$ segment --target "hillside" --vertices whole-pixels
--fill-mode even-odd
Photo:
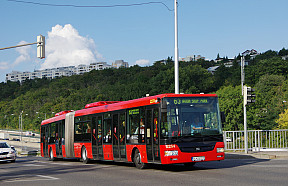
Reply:
[[[0,128],[18,128],[19,118],[19,114],[23,109],[23,125],[25,130],[38,130],[42,119],[53,116],[53,114],[63,110],[75,110],[83,108],[88,103],[107,100],[115,101],[120,100],[128,100],[142,97],[148,94],[153,95],[174,92],[174,63],[169,57],[166,65],[156,61],[151,67],[144,67],[134,66],[129,68],[111,69],[107,69],[99,71],[92,71],[83,75],[78,75],[56,79],[43,79],[27,80],[21,84],[13,82],[0,83]],[[255,87],[257,96],[257,103],[248,107],[247,112],[248,127],[251,129],[269,129],[285,127],[282,120],[276,121],[281,113],[287,108],[286,101],[288,101],[288,83],[287,79],[288,65],[288,61],[281,58],[281,56],[287,55],[287,50],[283,49],[279,52],[273,51],[268,51],[250,60],[249,66],[245,67],[245,83],[249,86]],[[232,130],[243,129],[243,99],[241,94],[239,56],[233,62],[233,67],[224,67],[225,59],[219,62],[199,60],[196,62],[180,62],[179,68],[180,80],[180,92],[187,93],[209,93],[216,92],[219,96],[221,111],[225,112],[226,116],[226,121],[224,125],[225,130]],[[207,68],[216,65],[221,65],[213,75],[206,70]]]

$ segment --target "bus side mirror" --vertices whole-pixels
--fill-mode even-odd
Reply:
[[[161,101],[161,109],[167,109],[167,101]]]
[[[167,101],[161,101],[160,105],[161,103],[160,107],[161,105],[161,112],[167,112]]]

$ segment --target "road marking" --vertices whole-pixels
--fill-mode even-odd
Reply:
[[[23,182],[32,181],[30,182],[35,181],[40,181],[55,180],[60,179],[55,177],[50,176],[36,175],[22,175],[22,177],[11,178],[7,180],[4,180],[4,182]]]
[[[28,167],[37,166],[43,166],[45,165],[32,164],[25,164],[22,166],[30,166]]]

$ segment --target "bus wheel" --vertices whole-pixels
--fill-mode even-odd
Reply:
[[[135,152],[133,160],[136,167],[136,168],[140,169],[144,169],[146,167],[146,163],[143,163],[141,159],[141,155],[138,149],[136,149]]]
[[[50,148],[49,159],[49,161],[54,161],[55,159],[55,157],[54,157],[52,148]]]
[[[83,147],[82,150],[82,156],[81,157],[84,164],[87,164],[89,162],[89,158],[87,156],[87,152],[85,147]]]

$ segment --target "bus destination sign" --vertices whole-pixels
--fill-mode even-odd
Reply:
[[[206,98],[183,98],[181,99],[174,99],[173,102],[175,105],[186,104],[205,104],[209,103],[208,99]]]

